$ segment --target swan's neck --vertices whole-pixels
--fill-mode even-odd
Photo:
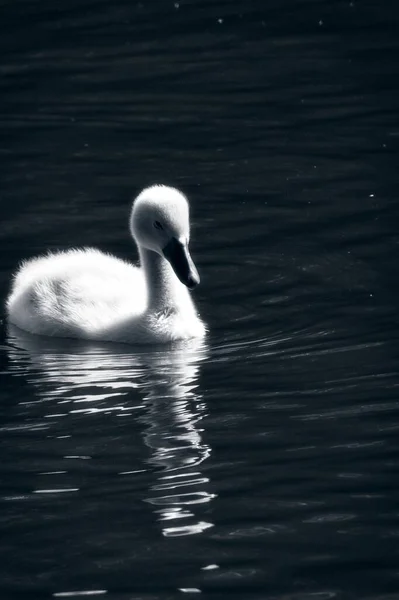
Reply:
[[[187,289],[178,279],[166,259],[157,253],[147,249],[139,247],[140,262],[144,271],[148,293],[148,310],[156,312],[170,309],[174,310],[185,309],[192,303]]]

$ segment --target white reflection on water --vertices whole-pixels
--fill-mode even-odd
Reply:
[[[198,357],[198,346],[194,354],[183,349],[180,357],[171,364],[167,355],[163,355],[162,359],[170,362],[166,371],[159,362],[145,398],[146,411],[140,420],[147,425],[144,437],[146,445],[151,449],[150,463],[155,466],[159,474],[157,482],[152,486],[148,502],[152,504],[160,519],[165,522],[162,533],[166,536],[187,535],[200,532],[212,526],[208,521],[193,521],[195,505],[208,503],[214,496],[203,489],[210,480],[201,473],[200,466],[209,456],[212,449],[203,441],[200,423],[206,413],[206,408],[196,388],[199,368],[199,359],[205,359],[205,351],[202,346],[202,356]]]
[[[143,440],[150,451],[148,462],[156,479],[150,485],[146,502],[152,505],[157,518],[161,523],[163,535],[167,537],[195,534],[211,527],[212,523],[201,520],[195,514],[196,506],[210,502],[215,495],[208,493],[209,479],[201,473],[201,464],[210,457],[211,449],[203,440],[203,430],[200,425],[206,413],[206,406],[198,390],[199,365],[207,356],[207,347],[203,341],[191,340],[165,348],[143,348],[138,350],[127,346],[97,344],[32,336],[10,326],[8,340],[9,370],[31,383],[39,394],[19,403],[27,410],[34,404],[40,404],[41,423],[31,423],[33,428],[51,429],[51,421],[70,417],[114,414],[121,417],[138,417],[138,421],[143,424]],[[148,470],[146,463],[133,471],[119,471],[120,475],[125,476]],[[35,490],[36,493],[54,493],[58,490]],[[88,436],[96,435],[88,429]]]

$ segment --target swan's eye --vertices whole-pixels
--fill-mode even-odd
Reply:
[[[153,227],[159,230],[163,230],[163,226],[162,225],[159,221],[154,221],[153,225],[155,226]]]

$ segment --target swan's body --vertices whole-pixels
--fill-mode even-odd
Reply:
[[[10,322],[31,333],[44,335],[130,343],[158,343],[204,336],[205,327],[197,315],[187,288],[193,288],[199,281],[198,274],[188,252],[189,228],[187,199],[175,189],[162,186],[154,186],[143,191],[134,202],[130,225],[132,234],[138,246],[141,266],[137,267],[129,263],[91,248],[71,250],[32,259],[22,264],[15,276],[7,307]]]

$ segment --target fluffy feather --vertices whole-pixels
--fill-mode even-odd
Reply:
[[[92,248],[74,249],[65,252],[55,253],[25,261],[15,275],[10,295],[6,303],[10,322],[31,333],[44,335],[130,343],[158,343],[204,336],[205,326],[197,315],[188,290],[178,279],[172,267],[163,255],[163,248],[172,238],[187,247],[189,238],[188,204],[186,199],[177,189],[161,186],[154,186],[143,191],[134,202],[130,224],[131,232],[138,245],[141,267],[136,266]],[[155,221],[162,224],[161,231],[154,227]]]

